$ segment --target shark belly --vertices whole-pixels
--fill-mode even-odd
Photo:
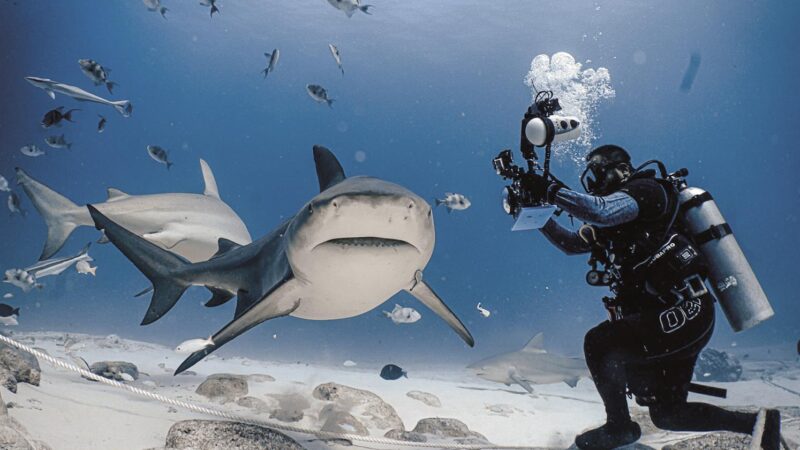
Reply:
[[[413,282],[415,272],[423,268],[421,255],[413,246],[393,243],[361,243],[355,241],[342,244],[336,243],[327,243],[316,248],[302,264],[304,271],[304,280],[307,284],[307,289],[298,307],[291,315],[299,318],[313,320],[332,320],[353,317],[371,311]]]

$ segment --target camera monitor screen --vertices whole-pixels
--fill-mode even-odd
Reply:
[[[527,207],[521,208],[520,212],[512,228],[512,231],[517,231],[539,229],[545,225],[556,209],[556,206],[552,205],[541,205],[543,206]]]

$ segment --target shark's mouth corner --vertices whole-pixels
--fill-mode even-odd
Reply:
[[[347,249],[351,248],[356,249],[360,248],[367,249],[391,249],[412,248],[419,251],[414,245],[406,241],[395,239],[366,236],[360,237],[347,237],[330,239],[315,246],[315,250],[323,246],[328,247],[332,246]]]

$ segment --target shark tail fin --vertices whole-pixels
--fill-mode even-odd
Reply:
[[[29,176],[23,169],[16,168],[17,180],[35,207],[43,217],[48,228],[47,240],[39,260],[47,259],[61,249],[67,239],[76,227],[83,225],[90,225],[91,221],[83,208],[77,205],[70,200]]]
[[[129,117],[132,112],[132,105],[130,101],[126,100],[121,100],[119,101],[111,102],[113,106],[117,111],[119,113],[124,117]]]
[[[147,325],[157,320],[169,311],[176,303],[191,283],[186,280],[185,270],[192,265],[183,258],[169,252],[138,236],[112,221],[91,205],[87,206],[97,229],[103,229],[105,234],[114,245],[149,279],[153,286],[153,296],[141,325]]]

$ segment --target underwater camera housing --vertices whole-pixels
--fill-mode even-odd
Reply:
[[[581,132],[580,121],[576,117],[555,115],[561,108],[558,99],[554,97],[552,91],[538,91],[534,102],[527,110],[521,122],[520,141],[520,151],[527,164],[527,169],[514,164],[511,149],[504,149],[491,161],[497,174],[504,179],[511,180],[511,184],[503,188],[502,195],[502,204],[505,212],[518,220],[512,229],[517,230],[541,228],[556,208],[546,203],[546,199],[537,197],[534,193],[534,182],[538,176],[560,183],[550,172],[549,167],[552,144],[578,138]],[[534,147],[545,147],[545,158],[541,167]]]

